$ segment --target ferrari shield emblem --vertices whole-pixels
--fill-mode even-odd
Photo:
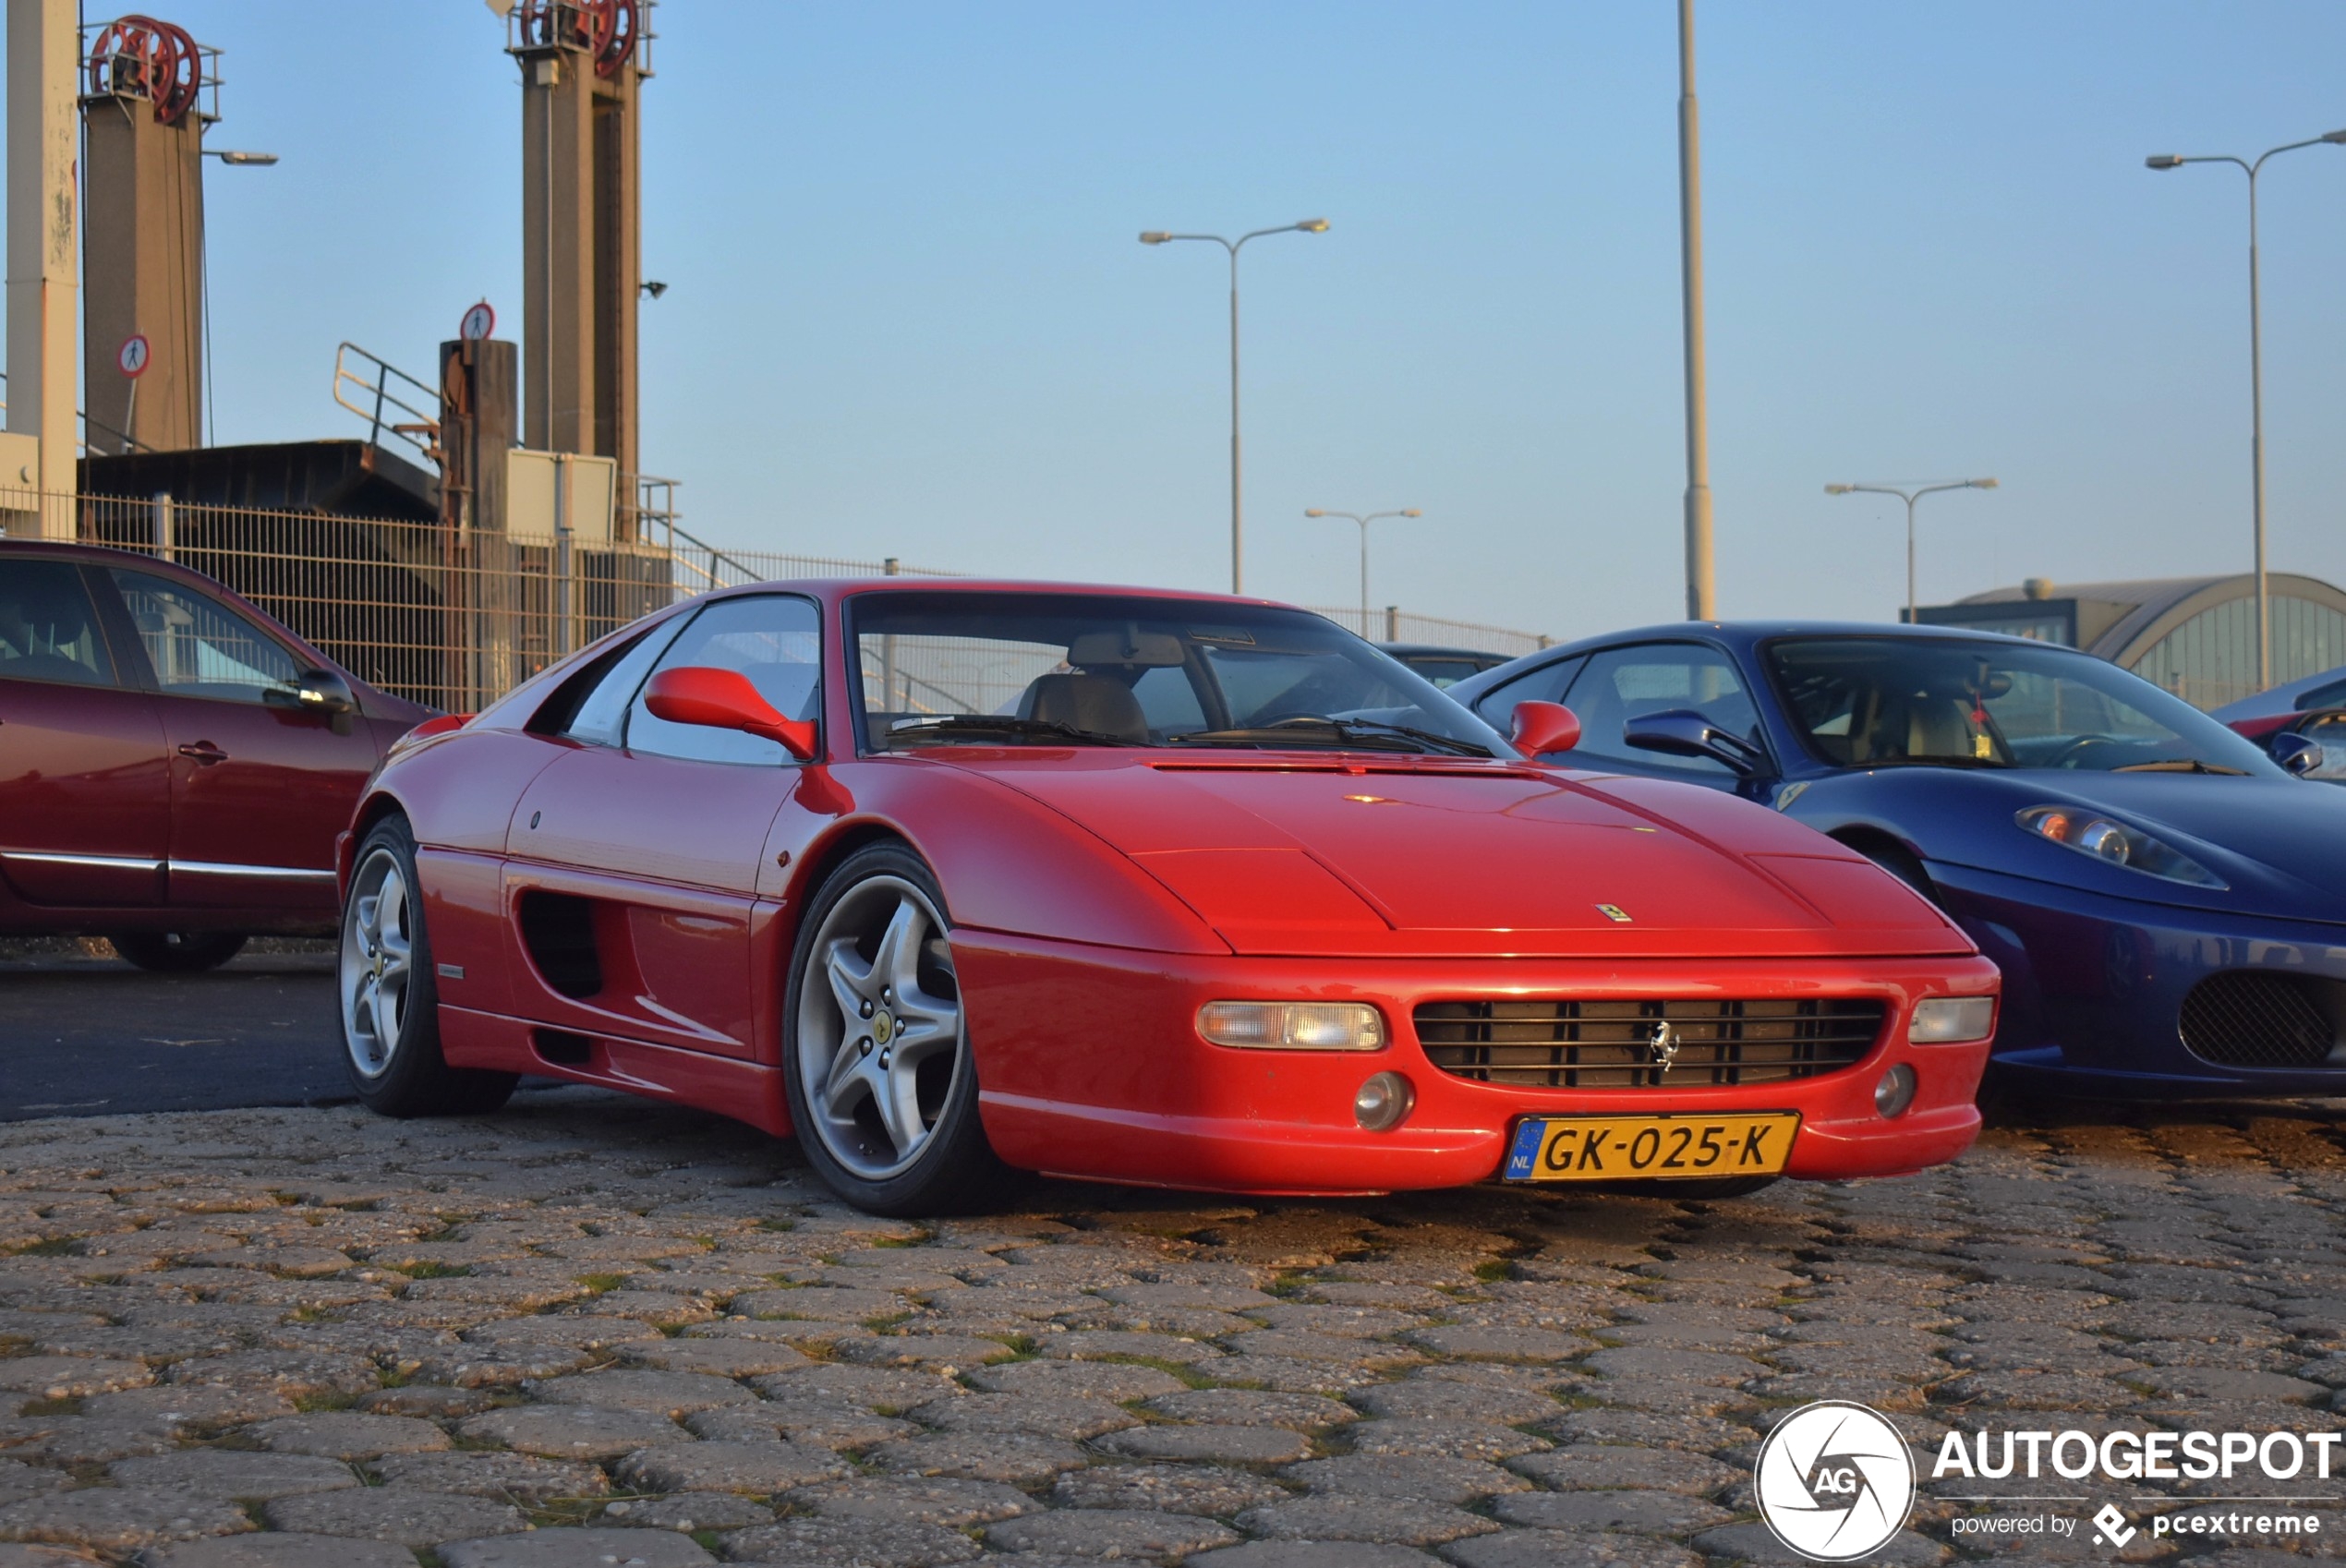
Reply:
[[[1610,903],[1597,903],[1594,908],[1609,921],[1618,923],[1631,923],[1632,917],[1617,905]]]

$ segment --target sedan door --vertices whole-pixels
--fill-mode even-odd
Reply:
[[[740,670],[785,716],[812,718],[819,711],[818,609],[797,596],[760,595],[715,600],[671,635],[662,628],[617,661],[552,742],[575,746],[537,777],[523,796],[509,831],[504,901],[531,983],[517,985],[518,1009],[544,1023],[735,1057],[751,1058],[780,974],[753,965],[760,891],[769,833],[798,787],[802,770],[779,743],[740,732],[670,723],[649,714],[639,696],[643,683],[660,669],[698,666]]]
[[[335,913],[334,839],[348,825],[359,791],[379,757],[370,728],[289,705],[302,670],[295,656],[269,633],[225,603],[178,579],[127,567],[107,570],[151,668],[173,769],[168,900],[174,908],[249,908],[270,923],[331,923]]]
[[[165,734],[153,700],[125,666],[137,653],[111,646],[84,568],[73,561],[45,558],[0,550],[0,875],[30,904],[60,908],[151,908],[163,901],[170,819],[170,787]]]

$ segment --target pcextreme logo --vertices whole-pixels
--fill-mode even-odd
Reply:
[[[1754,1482],[1762,1522],[1786,1548],[1811,1561],[1839,1562],[1860,1559],[1886,1545],[1905,1525],[1917,1499],[1916,1471],[1905,1440],[1884,1416],[1865,1405],[1844,1401],[1821,1401],[1797,1408],[1774,1426],[1761,1449]]]

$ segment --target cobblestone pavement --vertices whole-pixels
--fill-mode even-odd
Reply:
[[[1759,1436],[1775,1414],[1816,1397],[1858,1399],[1893,1413],[1927,1459],[1951,1425],[2099,1429],[2114,1424],[2328,1429],[2331,1387],[2346,1385],[2346,1110],[2326,1105],[2213,1109],[2005,1127],[1953,1168],[1912,1178],[1699,1202],[1489,1188],[1343,1202],[1242,1201],[1053,1186],[1014,1215],[916,1225],[867,1219],[830,1200],[780,1144],[720,1120],[572,1090],[487,1120],[397,1124],[343,1108],[36,1121],[0,1128],[0,1568],[98,1560],[183,1568],[559,1568],[744,1562],[816,1568],[915,1568],[984,1559],[1038,1568],[1104,1559],[1231,1568],[1530,1568],[1784,1560],[1749,1510]],[[1931,1483],[1895,1563],[1988,1554],[1954,1529],[1950,1490],[2029,1490],[2017,1482]],[[2167,1486],[2145,1510],[2201,1508],[2234,1483]],[[2097,1557],[2076,1538],[2007,1547],[2015,1558]],[[2178,1550],[2143,1530],[2130,1561]],[[2199,1561],[2262,1562],[2236,1546]]]

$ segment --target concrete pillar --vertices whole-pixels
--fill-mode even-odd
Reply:
[[[182,450],[202,445],[202,120],[191,112],[171,124],[161,124],[149,99],[128,95],[96,95],[82,100],[86,159],[87,267],[84,308],[84,404],[88,417],[88,447],[94,452]],[[150,359],[135,388],[118,367],[120,347],[134,332],[148,339]]]
[[[534,450],[611,456],[622,474],[618,537],[635,537],[635,477],[638,471],[637,315],[641,283],[639,119],[642,71],[633,54],[606,78],[585,47],[540,39],[514,47],[523,78],[525,296],[523,366],[525,444]]]
[[[54,539],[73,538],[78,473],[76,332],[79,299],[79,244],[75,175],[75,87],[79,45],[75,0],[7,0],[7,429],[38,438],[34,481],[42,497],[37,519],[11,519],[9,532]]]

